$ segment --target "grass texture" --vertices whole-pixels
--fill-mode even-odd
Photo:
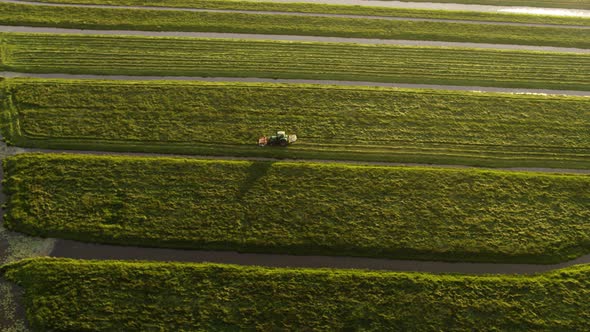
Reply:
[[[521,95],[305,85],[291,85],[240,83],[169,82],[14,79],[4,81],[1,113],[4,125],[0,129],[5,139],[15,145],[40,148],[124,151],[324,159],[362,160],[475,165],[493,167],[525,167],[590,168],[590,98],[557,96]],[[298,134],[300,141],[286,149],[260,148],[255,144],[259,136],[271,134],[276,129]]]
[[[440,3],[457,3],[468,4],[483,5],[506,6],[517,6],[538,7],[559,8],[582,9],[590,9],[590,3],[585,0],[439,0],[436,1]],[[418,0],[415,2],[429,2],[429,0]],[[41,0],[46,1],[48,0]]]
[[[58,331],[110,331],[114,330],[137,331],[248,331],[252,330],[269,331],[301,330],[308,331],[425,331],[442,330],[465,331],[583,331],[590,328],[589,302],[590,272],[586,265],[533,276],[474,276],[317,269],[279,269],[210,264],[162,263],[107,261],[81,261],[43,258],[23,261],[2,268],[7,278],[25,287],[28,318],[36,329]]]
[[[39,34],[1,33],[0,70],[43,73],[142,75],[249,77],[338,80],[479,86],[485,86],[581,90],[590,90],[590,54],[573,54],[430,47],[407,47],[391,45],[364,45],[344,43],[328,43],[186,38],[94,36]]]
[[[285,162],[209,161],[192,159],[29,154],[12,157],[5,161],[7,204],[6,225],[11,229],[33,235],[118,244],[177,248],[234,250],[256,252],[366,256],[431,260],[553,263],[589,253],[590,176],[467,170],[366,166]]]
[[[63,7],[47,7],[13,4],[0,4],[0,22],[5,25],[34,26],[93,29],[210,32],[317,36],[441,41],[532,45],[585,48],[590,48],[590,41],[587,29],[578,29],[551,27],[536,27],[501,25],[489,25],[435,22],[393,21],[350,18],[292,16],[230,13],[154,11],[123,9],[110,9]]]
[[[588,25],[590,21],[588,18],[567,17],[497,13],[493,13],[466,11],[452,11],[396,8],[363,6],[340,5],[313,3],[278,3],[259,1],[198,0],[38,0],[38,2],[51,3],[84,4],[96,4],[128,6],[153,6],[189,8],[267,11],[348,14],[400,17],[429,18],[468,20],[497,21],[531,23],[576,24]],[[565,8],[569,7],[590,9],[585,0],[565,0],[559,3],[554,0],[547,0],[543,3],[543,7],[560,7]],[[540,1],[520,0],[524,5],[533,6]],[[509,5],[519,5],[511,0],[496,0],[499,1],[509,1]],[[461,2],[458,0],[444,0],[439,2]],[[475,1],[495,1],[493,0],[472,0]],[[550,6],[552,1],[555,6]],[[463,0],[462,2],[471,0]]]

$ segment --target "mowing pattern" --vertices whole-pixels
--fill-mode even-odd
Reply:
[[[320,7],[326,10],[346,10],[353,11],[392,12],[398,10],[397,8],[380,8],[360,6],[355,7],[351,6],[325,5],[301,3],[281,3],[246,1],[206,0],[35,0],[39,2],[50,3],[102,4],[116,5],[161,6],[195,8],[224,8],[247,9],[269,8],[280,10],[286,7],[301,10],[306,8],[319,10]],[[563,8],[590,9],[590,5],[587,0],[437,0],[438,3],[456,3],[513,6],[552,7]],[[445,14],[468,15],[487,14],[491,16],[497,15],[502,16],[510,16],[494,13],[462,12],[451,12],[439,11],[441,15]],[[431,0],[418,0],[415,2],[434,2]],[[537,19],[545,19],[545,17],[541,16]],[[415,10],[417,13],[421,10]]]
[[[162,152],[211,153],[241,154],[336,159],[368,159],[388,161],[455,163],[494,166],[522,166],[580,168],[590,168],[590,102],[590,98],[535,96],[370,88],[349,88],[324,86],[210,83],[122,82],[18,79],[5,81],[4,137],[17,145],[46,148],[113,149]],[[275,127],[297,133],[301,140],[286,151],[282,149],[261,149],[253,145],[259,137]]]
[[[485,5],[508,6],[521,6],[538,7],[561,8],[584,9],[590,9],[590,5],[587,0],[438,0],[435,2],[444,3],[452,3],[475,4]],[[417,2],[430,2],[430,0],[417,0]],[[159,0],[162,1],[180,1],[178,0]],[[86,0],[73,0],[76,1],[88,1]],[[47,2],[48,0],[42,0],[43,2]],[[101,2],[106,0],[97,0]],[[56,0],[60,2],[64,0]],[[94,2],[95,0],[90,0]]]
[[[537,88],[575,90],[590,90],[590,55],[466,49],[384,46],[328,43],[249,41],[218,39],[200,39],[92,36],[13,34],[0,34],[2,45],[0,69],[27,72],[48,72],[106,74],[194,76],[219,76],[322,79],[435,84]]]
[[[337,271],[297,269],[275,269],[202,264],[106,262],[47,259],[34,259],[3,267],[7,277],[26,289],[26,300],[33,327],[40,330],[79,331],[83,330],[102,331],[122,330],[129,331],[195,331],[243,331],[247,330],[274,331],[300,330],[311,331],[430,331],[434,330],[481,331],[583,331],[590,328],[590,305],[587,300],[590,295],[590,272],[588,267],[576,267],[536,276],[520,276],[474,277],[443,275],[438,276],[410,273],[383,273],[360,271]]]
[[[20,155],[6,160],[7,183],[5,187],[9,197],[6,223],[12,229],[34,235],[121,244],[181,248],[235,249],[249,251],[323,254],[476,261],[557,262],[589,252],[590,176],[550,175],[489,171],[355,166],[327,164],[276,162],[208,161],[185,159],[117,157],[66,155]]]
[[[222,32],[287,35],[327,36],[385,39],[399,39],[531,45],[590,48],[589,30],[584,29],[533,27],[498,25],[486,25],[433,22],[390,21],[380,20],[276,15],[264,15],[229,13],[206,13],[117,9],[78,8],[72,7],[47,7],[7,4],[0,3],[0,22],[5,25],[34,26],[115,30],[119,29],[165,31]]]

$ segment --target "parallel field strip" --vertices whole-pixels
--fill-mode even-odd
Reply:
[[[7,126],[4,132],[5,139],[20,146],[43,148],[68,148],[94,150],[108,150],[118,146],[121,150],[201,154],[205,149],[218,154],[323,159],[356,159],[424,163],[438,159],[439,163],[451,163],[501,167],[518,166],[573,168],[590,168],[590,152],[585,131],[590,122],[587,98],[548,96],[529,96],[351,87],[328,87],[316,85],[278,85],[243,83],[212,83],[85,81],[13,79],[5,82],[4,100],[8,102],[3,113]],[[277,126],[299,135],[302,140],[287,150],[259,149],[254,143],[266,130]],[[421,156],[413,159],[403,154]],[[464,158],[463,163],[451,156]]]
[[[0,3],[0,20],[4,25],[70,28],[97,29],[113,32],[117,30],[187,32],[208,32],[283,35],[364,38],[398,41],[407,40],[464,43],[510,45],[514,48],[526,49],[525,45],[556,47],[580,49],[588,49],[590,46],[585,29],[577,29],[553,27],[535,27],[437,22],[396,21],[344,18],[252,14],[234,13],[204,12],[194,13],[90,8],[56,7],[44,8]]]
[[[203,76],[220,76],[325,79],[389,82],[495,86],[506,87],[550,88],[580,90],[590,90],[590,56],[554,53],[415,47],[407,47],[295,42],[283,42],[165,38],[56,35],[42,34],[0,34],[3,49],[2,70],[47,73],[54,72],[104,74]]]

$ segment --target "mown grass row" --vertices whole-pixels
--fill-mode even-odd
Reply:
[[[590,3],[585,0],[439,0],[436,1],[440,3],[455,3],[470,4],[483,5],[506,6],[520,6],[537,7],[560,8],[583,9],[590,9]],[[417,0],[417,2],[428,2],[431,0]],[[44,1],[55,1],[53,0],[41,0]]]
[[[279,11],[300,12],[369,15],[380,16],[429,18],[494,21],[532,23],[536,23],[586,25],[590,24],[590,20],[586,18],[531,15],[463,11],[451,11],[379,7],[324,4],[316,3],[286,3],[250,1],[206,0],[38,0],[38,2],[51,3],[90,4],[145,6],[180,7],[189,8],[220,9],[251,10]],[[554,0],[547,0],[542,3],[544,7],[558,7],[565,8],[569,7],[582,8],[586,6],[590,9],[584,0],[565,0],[558,3]],[[521,0],[525,5],[534,6],[539,5],[540,1]],[[501,1],[509,1],[511,6],[517,6],[516,2],[511,0],[497,0]],[[496,1],[494,0],[472,0],[476,1]],[[457,3],[459,0],[452,0],[451,2]],[[447,2],[443,0],[437,2]]]
[[[1,113],[4,125],[0,127],[5,140],[18,146],[96,150],[147,151],[155,152],[327,159],[367,160],[480,165],[496,167],[516,167],[590,168],[590,98],[558,96],[519,95],[350,87],[240,83],[97,81],[14,79],[3,81]],[[298,134],[300,141],[286,149],[256,147],[258,137],[271,134],[276,129]]]
[[[298,35],[363,38],[421,40],[486,43],[532,45],[585,48],[590,48],[589,30],[585,29],[535,27],[429,22],[395,21],[344,18],[228,13],[156,11],[121,9],[110,9],[36,6],[0,3],[0,22],[5,25],[33,26],[92,29],[209,32],[267,34],[280,35]]]
[[[343,255],[435,260],[550,263],[566,260],[590,252],[590,230],[587,222],[590,217],[590,176],[574,175],[551,175],[488,171],[366,166],[281,162],[209,161],[189,159],[30,154],[8,158],[4,164],[7,180],[4,187],[8,197],[6,221],[7,227],[27,234],[116,244],[178,248],[234,250],[253,252]]]
[[[239,331],[250,330],[273,331],[297,330],[314,331],[430,331],[434,330],[481,331],[582,331],[590,328],[590,306],[588,301],[590,273],[588,266],[579,266],[533,276],[474,276],[317,269],[278,269],[212,264],[197,264],[107,261],[87,261],[42,258],[22,261],[1,268],[8,279],[24,287],[26,295],[27,314],[33,328],[40,330],[73,331],[110,331],[114,330],[137,331],[155,330],[170,331]]]
[[[185,38],[164,38],[4,33],[0,34],[2,54],[0,65],[0,70],[43,73],[103,74],[246,77],[317,79],[434,84],[585,90],[590,90],[590,54],[573,54],[430,47],[408,47],[389,45],[363,45],[343,43],[327,43]]]

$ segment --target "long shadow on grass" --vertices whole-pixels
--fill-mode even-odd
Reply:
[[[268,171],[271,169],[274,162],[272,161],[262,161],[258,162],[253,162],[248,169],[248,175],[244,182],[240,185],[237,197],[238,199],[242,199],[256,184],[260,179],[267,175]]]

